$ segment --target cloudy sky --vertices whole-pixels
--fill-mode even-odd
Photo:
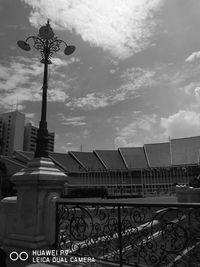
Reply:
[[[82,143],[83,151],[90,151],[94,149],[114,149],[125,146],[140,146],[146,143],[167,141],[172,138],[200,135],[200,36],[199,32],[200,20],[200,0],[46,0],[0,0],[0,23],[1,27],[0,36],[0,112],[7,112],[16,107],[26,114],[26,120],[37,126],[40,120],[41,94],[43,66],[40,62],[40,54],[33,48],[29,53],[19,49],[15,43],[20,39],[25,39],[30,35],[37,35],[40,27],[45,24],[48,18],[56,36],[68,43],[76,46],[76,50],[70,57],[63,54],[64,46],[55,54],[52,60],[53,64],[49,66],[48,111],[48,130],[56,132],[56,151],[63,152],[70,150],[79,150]]]

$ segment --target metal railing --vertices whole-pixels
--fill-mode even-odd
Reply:
[[[101,262],[100,266],[104,266],[106,262],[118,264],[118,266],[125,266],[168,267],[185,267],[200,266],[200,204],[158,203],[134,203],[134,204],[109,201],[91,203],[84,201],[76,201],[70,202],[64,199],[59,199],[56,204],[56,249],[68,250],[70,256],[87,257],[94,258],[97,262]]]

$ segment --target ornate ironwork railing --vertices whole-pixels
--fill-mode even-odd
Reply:
[[[118,263],[120,267],[124,264],[132,266],[161,267],[195,267],[200,266],[200,204],[162,203],[164,204],[148,203],[122,204],[118,202],[105,202],[93,203],[76,201],[72,202],[60,199],[57,203],[56,244],[57,249],[68,250],[70,255],[81,257],[94,257],[96,261],[101,261],[103,267],[103,262]]]

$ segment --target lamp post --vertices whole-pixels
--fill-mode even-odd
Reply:
[[[60,50],[60,46],[62,43],[66,46],[64,50],[64,55],[71,55],[75,50],[75,46],[69,45],[64,41],[59,39],[55,36],[53,31],[48,20],[46,25],[41,27],[37,36],[30,36],[24,41],[21,40],[17,42],[18,46],[22,49],[26,51],[30,51],[32,49],[28,43],[29,39],[33,41],[33,46],[35,49],[40,51],[42,58],[40,62],[44,64],[43,85],[41,114],[41,118],[38,131],[37,140],[36,146],[35,157],[48,157],[48,133],[46,117],[47,103],[48,76],[48,64],[52,64],[51,59],[52,55]]]

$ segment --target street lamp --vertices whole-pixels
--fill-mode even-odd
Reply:
[[[52,55],[60,50],[60,46],[63,42],[65,46],[64,53],[66,55],[71,55],[75,50],[75,46],[69,45],[64,41],[59,39],[55,36],[53,31],[48,20],[46,25],[41,27],[37,36],[30,36],[24,41],[21,40],[17,42],[18,46],[22,49],[26,51],[30,51],[32,49],[28,43],[29,39],[33,41],[33,47],[40,51],[42,58],[40,62],[44,64],[43,87],[42,99],[41,118],[38,131],[37,140],[36,146],[35,157],[48,157],[48,133],[46,117],[47,102],[48,76],[48,64],[52,64],[51,59]]]

